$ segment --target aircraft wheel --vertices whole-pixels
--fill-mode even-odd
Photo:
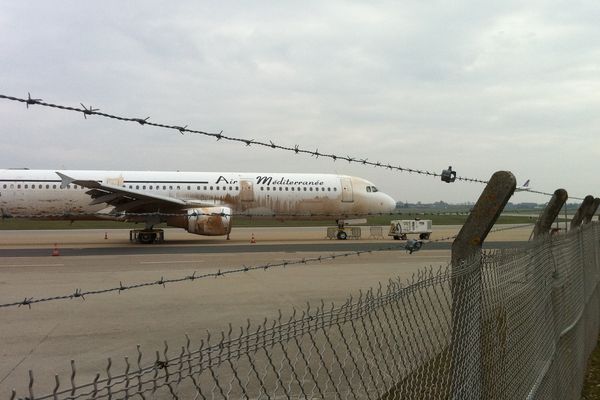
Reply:
[[[345,240],[347,239],[347,235],[345,231],[338,231],[337,235],[337,239],[341,240]]]
[[[400,234],[400,239],[405,240],[407,240],[407,236],[406,234],[402,234],[401,236]]]
[[[429,234],[425,233],[422,233],[419,235],[419,239],[424,240],[425,240],[429,238]]]
[[[139,242],[145,244],[149,244],[153,243],[156,239],[156,233],[154,232],[140,232],[138,238]]]
[[[392,237],[394,238],[392,239],[396,240],[400,240],[400,236],[396,235]]]

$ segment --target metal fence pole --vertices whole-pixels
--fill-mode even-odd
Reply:
[[[565,189],[557,189],[554,193],[551,199],[536,222],[533,231],[533,235],[534,239],[539,237],[549,232],[554,221],[560,213],[561,209],[568,199],[568,195]]]
[[[594,197],[588,194],[584,199],[580,206],[573,217],[570,224],[570,230],[572,230],[579,227],[588,211],[593,205],[594,201]]]
[[[499,171],[493,174],[452,245],[452,278],[451,282],[452,302],[452,333],[451,352],[452,356],[451,381],[452,399],[483,398],[484,392],[484,378],[483,361],[484,357],[481,339],[482,327],[482,289],[480,252],[482,245],[516,188],[516,180],[513,174],[507,171]],[[479,268],[464,274],[466,268],[474,263],[479,264]]]
[[[600,205],[600,198],[595,198],[591,206],[587,209],[583,219],[583,224],[586,224],[591,222],[593,217],[597,210]]]

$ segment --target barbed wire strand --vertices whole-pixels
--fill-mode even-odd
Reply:
[[[194,281],[209,278],[213,278],[222,277],[235,274],[258,270],[267,270],[280,267],[284,268],[289,266],[304,265],[323,262],[351,256],[360,256],[361,254],[385,251],[405,250],[398,245],[388,245],[388,246],[376,249],[354,251],[315,257],[306,257],[295,260],[286,260],[278,262],[252,266],[240,266],[229,269],[219,269],[215,272],[212,272],[196,275],[196,271],[190,275],[177,278],[166,278],[162,277],[158,280],[125,285],[120,281],[119,286],[110,288],[95,290],[83,291],[78,287],[73,293],[42,298],[26,297],[20,301],[0,304],[0,308],[4,308],[16,306],[27,306],[31,307],[31,304],[60,300],[79,298],[85,299],[86,296],[115,292],[120,293],[124,291],[138,288],[154,286],[164,286],[169,283],[174,283],[188,281]]]
[[[45,102],[42,99],[32,98],[28,92],[28,98],[22,98],[0,94],[0,98],[12,101],[20,102],[26,104],[27,108],[31,105],[37,105],[52,108],[82,113],[85,119],[89,116],[95,115],[111,119],[127,122],[135,122],[143,126],[150,126],[168,129],[177,131],[182,134],[191,133],[212,137],[218,140],[223,140],[241,143],[247,146],[255,145],[273,149],[277,149],[292,152],[296,154],[306,154],[311,156],[328,158],[334,161],[343,160],[352,163],[398,171],[434,177],[442,177],[441,173],[432,172],[428,170],[404,167],[394,165],[388,162],[370,161],[366,158],[338,155],[331,153],[325,153],[321,152],[317,149],[313,151],[298,145],[290,146],[285,146],[277,144],[270,140],[268,141],[242,138],[226,135],[221,131],[217,133],[192,129],[185,125],[171,125],[149,121],[150,117],[143,118],[125,117],[102,112],[98,108],[88,107],[81,103],[81,108],[68,106]],[[487,184],[488,180],[473,178],[462,176],[456,176],[455,179],[459,181],[466,182]],[[548,196],[552,196],[554,194],[545,191],[529,189],[522,189],[514,193],[526,192]],[[572,197],[572,199],[583,200],[583,198],[577,197]]]
[[[318,149],[314,150],[303,148],[298,145],[290,146],[285,146],[277,144],[270,140],[266,141],[251,139],[240,138],[223,134],[223,131],[215,133],[192,129],[185,125],[171,125],[163,123],[158,123],[150,121],[150,117],[140,118],[125,117],[102,112],[98,108],[88,107],[80,103],[82,108],[61,105],[45,102],[41,99],[34,98],[28,93],[28,98],[22,98],[0,94],[0,98],[12,101],[20,102],[26,104],[27,108],[31,105],[36,105],[81,113],[85,118],[94,115],[126,122],[135,122],[143,126],[150,126],[163,128],[177,131],[182,134],[191,133],[212,137],[218,140],[223,140],[241,143],[247,146],[253,145],[292,152],[296,154],[306,154],[311,156],[329,158],[334,161],[341,160],[354,163],[404,172],[412,173],[434,177],[441,177],[441,174],[427,170],[397,166],[390,163],[370,161],[366,158],[353,157],[348,155],[343,156],[330,153],[320,152]],[[456,180],[460,181],[481,183],[485,184],[489,181],[481,179],[457,176]]]
[[[259,265],[253,266],[240,266],[225,270],[219,269],[215,272],[204,273],[200,275],[196,275],[196,271],[190,275],[177,278],[166,278],[162,277],[158,280],[144,282],[126,285],[119,281],[119,286],[110,288],[94,290],[83,291],[78,287],[73,293],[62,295],[39,298],[35,298],[35,296],[27,297],[20,301],[6,303],[0,304],[0,308],[28,306],[30,309],[32,304],[61,300],[65,300],[79,298],[85,299],[86,296],[108,293],[120,293],[124,291],[138,288],[154,286],[161,286],[166,287],[167,283],[176,283],[211,278],[216,278],[239,273],[243,273],[258,270],[262,270],[266,271],[273,268],[312,264],[313,263],[321,263],[325,261],[330,261],[340,258],[380,252],[405,250],[409,251],[409,241],[406,244],[390,245],[376,249],[362,250],[340,253],[342,254],[331,254],[327,256],[307,257],[295,260],[287,260]],[[515,229],[519,229],[533,225],[534,223],[500,228],[490,231],[490,233],[507,230]],[[419,242],[427,244],[456,239],[457,235],[452,235],[425,242],[419,240]]]

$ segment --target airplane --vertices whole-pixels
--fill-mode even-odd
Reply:
[[[33,170],[24,169],[0,169],[0,213],[2,218],[14,217],[61,220],[109,220],[144,223],[146,228],[130,231],[130,241],[147,244],[164,241],[164,231],[153,227],[163,222],[169,226],[182,228],[191,234],[230,237],[232,216],[256,218],[291,219],[322,219],[329,217],[337,221],[339,228],[337,239],[346,239],[346,234],[342,228],[344,217],[392,212],[397,205],[392,197],[378,190],[374,184],[362,178],[345,175],[290,173],[117,171],[81,170]]]
[[[528,191],[530,191],[532,188],[529,187],[530,181],[530,179],[528,179],[522,184],[524,185],[518,186],[516,187],[515,192]]]

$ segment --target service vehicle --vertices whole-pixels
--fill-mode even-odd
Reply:
[[[394,220],[390,221],[390,229],[388,235],[393,237],[396,240],[407,240],[409,234],[418,234],[420,240],[428,240],[432,232],[432,220],[426,220],[414,219],[412,220]]]

